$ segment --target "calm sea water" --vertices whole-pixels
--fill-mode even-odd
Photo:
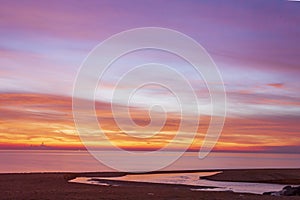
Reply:
[[[40,150],[0,150],[0,173],[27,172],[76,172],[99,171],[115,171],[96,160],[87,151],[70,151]],[[181,158],[171,165],[162,170],[213,169],[220,169],[257,168],[300,168],[300,154],[265,154],[259,153],[255,154],[251,153],[210,153],[206,158],[199,160],[197,152],[187,152]],[[115,157],[114,152],[108,151],[103,151],[102,154],[112,159],[120,160],[120,164],[127,159]],[[135,165],[143,165],[143,163],[132,163],[133,167]],[[163,156],[169,156],[165,154],[159,158],[163,160]],[[170,155],[174,152],[167,152]]]

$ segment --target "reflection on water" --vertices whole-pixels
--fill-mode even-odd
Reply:
[[[71,183],[75,183],[90,184],[94,185],[107,186],[119,186],[116,184],[111,184],[107,183],[94,180],[91,180],[94,178],[88,177],[90,178],[84,177],[78,177],[76,178],[68,181]]]
[[[161,174],[156,174],[134,175],[129,175],[121,177],[111,177],[109,178],[105,177],[98,181],[96,181],[97,177],[95,178],[79,177],[70,181],[71,182],[101,185],[108,184],[101,180],[115,180],[130,181],[145,182],[156,183],[179,184],[197,186],[204,186],[219,187],[217,188],[191,189],[197,192],[197,190],[202,191],[231,191],[241,193],[248,193],[261,194],[268,191],[278,191],[282,189],[285,185],[277,184],[253,183],[243,182],[231,182],[213,181],[202,179],[201,180],[201,176],[207,176],[215,174],[221,172],[199,172],[195,173],[183,173]],[[90,180],[93,179],[93,181]]]
[[[86,151],[68,151],[46,150],[0,150],[0,173],[17,172],[75,172],[98,171],[115,171],[105,166],[95,159]],[[204,159],[198,159],[198,152],[186,152],[184,156],[171,165],[162,170],[176,170],[209,169],[256,168],[298,168],[300,165],[300,154],[283,154],[239,153],[211,153]],[[136,166],[140,166],[144,163],[136,163],[124,158],[117,157],[115,153],[111,151],[98,151],[103,155],[113,160],[120,162],[120,166],[124,162],[130,162],[133,168]],[[174,152],[166,152],[161,155],[159,159],[152,161],[154,162],[158,162],[166,156],[170,156]]]

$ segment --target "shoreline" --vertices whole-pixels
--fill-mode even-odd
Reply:
[[[212,199],[222,199],[226,200],[233,199],[262,199],[300,199],[300,196],[287,197],[283,196],[271,196],[241,193],[235,193],[227,191],[192,191],[190,186],[183,185],[152,183],[146,183],[122,181],[122,184],[118,186],[103,186],[69,182],[69,180],[79,177],[118,177],[131,174],[159,174],[182,173],[208,172],[217,171],[222,171],[223,173],[216,174],[211,176],[205,177],[205,179],[218,181],[270,183],[276,183],[289,185],[300,184],[300,169],[291,168],[293,169],[226,169],[202,170],[186,170],[166,171],[139,173],[115,172],[56,172],[34,173],[4,173],[0,174],[0,199],[136,199]]]
[[[203,179],[214,181],[246,182],[266,183],[287,184],[300,184],[300,168],[281,168],[283,169],[275,168],[255,168],[253,169],[215,169],[193,170],[171,170],[161,171],[139,172],[31,172],[9,173],[0,173],[0,176],[5,175],[14,175],[33,174],[37,175],[48,174],[62,174],[66,180],[70,180],[79,177],[119,177],[129,175],[136,175],[159,174],[167,174],[186,173],[209,172],[222,172],[214,175],[200,177]]]
[[[292,168],[288,169],[245,169],[229,170],[223,171],[223,173],[216,174],[211,176],[201,177],[203,179],[215,181],[222,181],[241,182],[262,183],[280,184],[299,185],[300,185],[300,169],[298,168]]]

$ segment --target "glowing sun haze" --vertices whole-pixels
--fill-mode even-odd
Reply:
[[[155,26],[175,29],[193,38],[205,48],[216,63],[224,80],[227,94],[227,116],[225,126],[219,141],[214,150],[221,151],[300,152],[300,44],[300,3],[287,1],[130,1],[50,1],[9,1],[1,0],[0,15],[0,148],[25,148],[43,143],[48,147],[70,149],[84,148],[74,127],[71,95],[76,74],[83,60],[96,45],[112,35],[131,28]],[[202,79],[196,75],[188,63],[173,55],[163,52],[149,50],[130,54],[114,63],[103,78],[104,87],[96,93],[97,116],[106,135],[117,145],[126,149],[159,149],[174,137],[180,121],[177,104],[173,96],[161,88],[153,86],[147,87],[136,95],[129,106],[121,99],[117,106],[121,109],[129,109],[135,122],[143,126],[149,123],[148,107],[154,101],[170,109],[165,125],[159,133],[150,138],[139,140],[122,132],[114,122],[110,107],[113,86],[124,71],[133,66],[150,62],[165,63],[187,77],[195,88],[200,101],[200,118],[191,110],[190,121],[200,119],[198,134],[190,148],[195,151],[200,147],[210,119],[210,97]],[[179,150],[190,136],[190,130],[186,130],[185,134],[177,141]],[[165,74],[157,74],[176,87],[176,79]],[[120,89],[126,92],[135,87],[135,79]],[[94,144],[103,150],[108,147],[101,145],[101,141]],[[161,113],[155,111],[152,117],[161,118]],[[151,129],[139,134],[151,134]],[[144,74],[135,78],[143,79]],[[89,130],[90,134],[98,130]]]

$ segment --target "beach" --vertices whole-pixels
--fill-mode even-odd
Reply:
[[[92,199],[170,199],[241,199],[300,199],[300,196],[294,196],[290,197],[284,196],[273,196],[241,193],[237,193],[226,191],[219,192],[213,191],[199,191],[191,190],[191,186],[180,185],[134,182],[128,182],[124,181],[116,186],[103,186],[68,182],[77,177],[101,177],[99,178],[124,176],[129,173],[109,172],[77,173],[68,173],[62,172],[60,173],[22,173],[0,174],[0,199]],[[291,184],[294,185],[300,184],[300,169],[240,169],[236,170],[223,170],[221,173],[204,178],[208,179],[222,181],[230,181],[268,183],[283,183],[287,185]],[[177,171],[157,172],[159,173],[200,172],[204,172],[200,170],[194,170],[192,171]],[[217,170],[204,170],[205,172],[210,171],[219,171]]]

